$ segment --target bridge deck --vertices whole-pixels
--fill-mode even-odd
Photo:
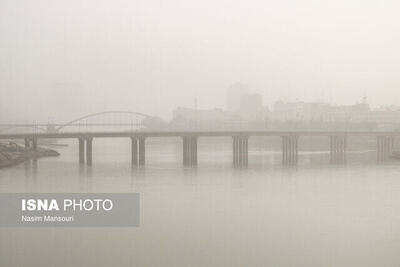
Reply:
[[[384,135],[389,136],[400,136],[400,132],[386,131],[253,131],[248,131],[134,131],[112,132],[75,132],[53,133],[26,133],[4,134],[0,134],[0,139],[13,139],[36,138],[38,139],[43,138],[60,138],[64,139],[69,138],[80,138],[89,137],[96,138],[141,137],[173,137],[190,136],[207,137],[230,136],[285,136],[289,135],[306,136],[332,136],[336,135],[357,136],[380,136]]]

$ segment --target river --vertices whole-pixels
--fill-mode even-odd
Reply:
[[[370,149],[350,151],[346,165],[330,165],[328,150],[300,150],[298,167],[282,167],[279,147],[271,148],[250,142],[249,169],[233,169],[232,164],[232,141],[228,137],[212,141],[199,139],[199,164],[197,168],[186,168],[182,166],[181,143],[178,139],[165,140],[161,139],[148,140],[146,144],[146,167],[138,169],[130,166],[130,141],[123,139],[95,139],[93,145],[93,167],[79,166],[77,141],[60,140],[70,146],[55,148],[62,155],[55,158],[45,158],[0,170],[0,192],[139,192],[141,200],[141,221],[139,227],[127,228],[0,228],[0,266],[217,266],[400,266],[400,162],[377,164],[375,152]]]

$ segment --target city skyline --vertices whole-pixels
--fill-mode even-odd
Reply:
[[[192,109],[205,110],[219,109],[225,111],[230,111],[228,100],[230,87],[240,84],[246,87],[246,93],[250,96],[261,96],[261,105],[272,112],[275,104],[281,102],[290,104],[301,103],[310,103],[323,104],[333,106],[349,106],[363,103],[365,100],[372,110],[382,110],[399,107],[400,110],[400,105],[393,102],[388,104],[375,106],[371,103],[367,93],[365,92],[353,101],[349,100],[341,103],[337,102],[333,102],[317,98],[309,100],[307,98],[293,97],[286,97],[283,95],[273,100],[269,99],[265,100],[265,95],[249,87],[247,83],[240,82],[236,82],[226,87],[224,96],[219,100],[221,104],[217,106],[211,106],[202,104],[202,97],[194,97],[191,102],[173,105],[175,103],[171,103],[171,109],[167,113],[160,113],[152,114],[144,110],[136,110],[128,105],[122,105],[113,107],[101,102],[92,103],[93,105],[84,104],[86,101],[86,97],[79,94],[81,87],[79,84],[62,83],[58,85],[60,89],[58,93],[53,94],[53,100],[49,99],[49,110],[41,109],[45,112],[51,111],[52,116],[40,116],[34,117],[26,116],[25,110],[21,110],[17,111],[19,116],[15,121],[24,122],[28,122],[33,120],[42,122],[55,121],[62,121],[57,119],[57,113],[69,113],[68,106],[74,106],[76,112],[76,107],[84,105],[89,108],[84,109],[83,113],[72,113],[78,116],[90,113],[114,110],[122,110],[142,112],[155,117],[159,117],[167,121],[172,120],[174,110],[180,107]],[[69,119],[74,117],[60,116],[60,118]],[[3,122],[11,122],[6,120],[3,117]],[[53,113],[52,108],[57,112]],[[1,109],[5,109],[5,104]],[[8,110],[14,112],[11,108]],[[11,114],[7,117],[13,117]],[[53,107],[51,105],[53,101]]]

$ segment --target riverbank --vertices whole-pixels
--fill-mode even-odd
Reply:
[[[21,163],[27,160],[32,159],[44,157],[51,157],[61,155],[57,151],[41,147],[38,147],[36,151],[31,149],[27,149],[15,143],[12,142],[8,143],[0,143],[0,168],[4,168],[13,166]]]

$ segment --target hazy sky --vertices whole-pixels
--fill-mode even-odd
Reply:
[[[225,107],[226,88],[237,80],[248,84],[250,91],[261,93],[268,105],[279,99],[350,103],[359,102],[365,92],[372,106],[400,104],[400,1],[337,0],[333,1],[289,0],[278,1],[192,0],[139,1],[93,0],[0,0],[0,118],[3,122],[10,116],[19,120],[66,120],[88,112],[115,109],[138,111],[169,119],[175,106],[193,106],[196,97],[200,108]]]

